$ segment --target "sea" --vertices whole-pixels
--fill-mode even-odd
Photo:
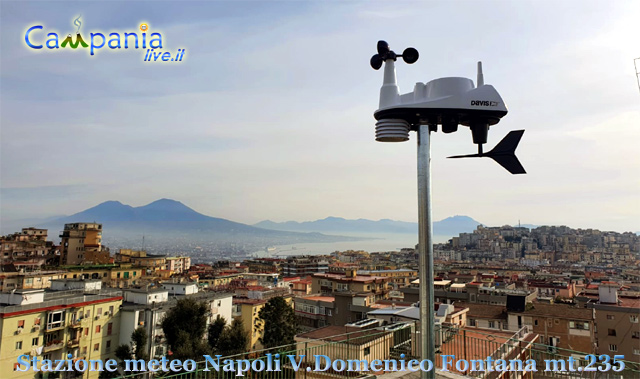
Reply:
[[[403,248],[415,248],[418,241],[418,236],[411,234],[356,234],[350,233],[349,236],[363,238],[363,240],[355,241],[334,242],[320,243],[302,243],[286,245],[278,245],[267,247],[265,249],[253,252],[251,255],[255,257],[284,257],[292,255],[320,255],[329,254],[336,251],[357,250],[361,250],[369,252],[377,252],[398,251]],[[451,236],[440,236],[436,235],[434,238],[434,243],[443,243],[451,239]]]

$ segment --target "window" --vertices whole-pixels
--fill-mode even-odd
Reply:
[[[97,316],[101,316],[102,314],[102,308],[98,308],[97,311],[96,317]]]
[[[569,323],[569,327],[572,329],[585,330],[589,330],[589,324],[588,322],[576,321],[570,321]]]
[[[84,346],[82,350],[82,354],[85,355],[87,354],[87,346]]]
[[[610,344],[609,346],[609,350],[612,352],[617,352],[617,345],[614,344]]]
[[[469,319],[469,325],[475,327],[476,325],[476,320],[474,319]]]
[[[40,325],[41,321],[42,320],[38,317],[39,318],[34,319],[34,325]]]
[[[22,349],[22,341],[17,341],[15,347],[16,350]]]
[[[614,329],[608,329],[608,336],[616,336],[616,330]]]
[[[536,318],[534,321],[534,326],[538,326],[538,321]]]
[[[110,350],[111,344],[111,340],[107,340],[109,341],[106,341],[105,348],[108,353]]]
[[[101,329],[101,326],[99,325],[98,324],[95,328],[95,333],[100,333]]]
[[[488,326],[490,328],[495,328],[495,322],[493,321],[489,321]]]
[[[99,343],[95,343],[97,344],[94,344],[94,348],[93,351],[99,351]]]
[[[19,320],[18,323],[18,328],[24,328],[25,322],[25,320]]]
[[[89,328],[85,328],[84,331],[85,336],[88,336],[89,332]]]
[[[59,311],[57,312],[52,312],[48,314],[48,316],[47,329],[51,329],[63,326],[64,320],[64,311]]]
[[[39,339],[40,338],[36,337],[32,339],[32,346],[37,346],[39,341]]]
[[[111,335],[112,333],[112,331],[113,323],[108,323],[107,328],[107,335]]]
[[[20,366],[20,363],[14,363],[14,371],[17,371]]]
[[[557,324],[559,324],[559,319],[554,319],[554,323]]]
[[[632,338],[636,339],[640,339],[640,331],[633,331],[632,334]]]
[[[629,316],[631,324],[632,323],[638,323],[639,321],[639,317],[634,315],[630,315],[632,316]]]
[[[614,315],[606,315],[607,320],[613,320],[615,319]]]
[[[634,348],[633,350],[633,354],[636,355],[640,355],[640,349],[638,349]]]
[[[364,356],[368,356],[370,353],[370,347],[365,347],[364,350]]]
[[[91,314],[91,311],[89,310],[87,310],[85,316],[85,318],[90,318]]]

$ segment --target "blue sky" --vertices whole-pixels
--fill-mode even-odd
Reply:
[[[433,210],[436,220],[461,213],[495,226],[506,223],[559,224],[615,230],[640,230],[640,164],[636,147],[640,136],[640,95],[635,78],[633,58],[640,57],[639,1],[608,1],[276,2],[172,2],[168,1],[112,2],[35,2],[1,1],[0,6],[0,210],[3,225],[17,220],[74,213],[109,199],[137,206],[162,198],[174,198],[203,213],[250,224],[264,219],[305,221],[331,216],[412,221],[417,220],[415,143],[385,144],[374,142],[374,114],[383,73],[372,70],[368,63],[378,39],[386,39],[396,51],[414,45],[422,56],[415,65],[397,64],[397,72],[401,93],[411,91],[415,82],[446,76],[475,77],[475,62],[483,60],[486,83],[495,85],[511,111],[490,133],[488,146],[494,145],[510,130],[527,129],[517,153],[529,174],[513,177],[489,160],[446,160],[445,156],[475,152],[468,128],[451,135],[433,135]],[[165,51],[187,50],[183,63],[143,63],[143,49],[114,52],[104,48],[91,58],[86,50],[32,50],[24,44],[24,32],[37,23],[63,37],[75,31],[72,21],[80,14],[85,40],[90,32],[137,31],[141,21],[149,24],[150,32],[161,31]]]

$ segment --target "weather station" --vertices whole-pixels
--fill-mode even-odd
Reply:
[[[439,125],[442,132],[446,134],[458,131],[459,124],[470,128],[473,142],[477,147],[477,153],[448,157],[455,158],[487,157],[494,160],[512,174],[526,174],[525,170],[515,155],[515,150],[525,130],[512,131],[490,151],[483,153],[483,147],[486,143],[490,126],[497,124],[508,112],[506,105],[496,89],[484,82],[481,61],[477,66],[477,81],[461,77],[443,77],[425,83],[417,82],[412,92],[400,94],[396,78],[395,63],[399,57],[409,64],[415,63],[419,57],[418,50],[410,47],[398,54],[391,50],[387,42],[379,40],[376,53],[370,60],[371,67],[378,71],[384,64],[384,77],[380,93],[379,108],[373,113],[376,120],[375,132],[376,142],[408,142],[410,131],[417,131],[417,146],[419,241],[420,321],[420,350],[422,359],[428,359],[435,364],[435,338],[433,248],[433,224],[431,206],[430,143],[430,132],[437,132]],[[435,369],[421,374],[423,379],[435,378]]]

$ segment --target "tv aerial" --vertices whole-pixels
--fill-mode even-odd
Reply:
[[[489,127],[498,123],[508,112],[505,103],[493,86],[485,84],[482,69],[482,63],[478,61],[476,86],[471,79],[460,77],[447,77],[435,79],[425,83],[417,82],[412,92],[400,94],[396,79],[395,62],[400,57],[408,64],[414,64],[420,56],[415,48],[407,48],[399,55],[392,51],[386,41],[378,41],[377,52],[370,60],[371,67],[377,71],[384,65],[383,83],[380,90],[379,107],[374,113],[376,140],[380,142],[401,142],[409,140],[409,131],[416,131],[418,135],[418,191],[419,251],[420,311],[421,358],[435,362],[434,276],[433,267],[433,223],[431,209],[430,144],[430,133],[438,131],[438,125],[445,134],[456,132],[460,124],[470,128],[473,142],[478,146],[477,154],[457,155],[448,158],[490,157],[512,174],[526,174],[525,170],[515,155],[516,148],[525,130],[512,131],[490,151],[483,153],[483,145],[487,143]],[[423,379],[435,378],[434,370],[421,373]]]

